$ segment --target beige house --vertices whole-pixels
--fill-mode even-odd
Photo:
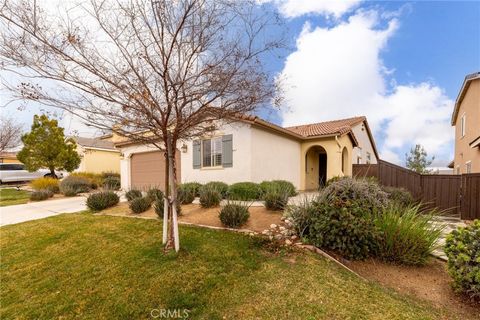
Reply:
[[[454,161],[448,166],[454,169],[454,174],[475,173],[480,173],[480,71],[466,76],[456,101],[451,121],[452,126],[455,126],[455,146]]]
[[[22,163],[17,159],[16,155],[16,152],[0,152],[0,163]]]
[[[96,173],[109,172],[113,172],[120,173],[120,151],[115,148],[114,143],[107,138],[100,138],[96,139],[92,138],[77,137],[73,137],[77,144],[77,151],[82,159],[79,168],[75,171]]]
[[[358,162],[362,150],[371,152],[370,161],[376,161],[378,156],[365,117],[359,117],[285,128],[266,121],[256,116],[244,116],[233,122],[216,122],[216,131],[207,136],[191,141],[182,141],[177,147],[178,170],[180,182],[196,181],[202,183],[213,181],[222,181],[229,184],[244,181],[258,182],[279,179],[291,181],[298,190],[311,190],[316,189],[332,177],[351,175],[353,159]],[[153,146],[125,141],[117,141],[115,145],[121,152],[121,176],[123,189],[163,186],[165,162],[163,153]],[[358,125],[367,138],[361,140],[369,142],[361,146],[352,128]]]

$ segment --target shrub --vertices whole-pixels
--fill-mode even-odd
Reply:
[[[219,205],[222,197],[221,196],[220,192],[215,188],[207,184],[201,188],[200,195],[200,202],[201,206],[205,208],[214,207]]]
[[[339,201],[345,203],[347,206],[354,202],[357,208],[362,208],[367,213],[371,213],[380,211],[387,206],[389,202],[387,193],[381,190],[380,186],[375,181],[368,179],[356,179],[348,177],[344,177],[331,183],[322,190],[318,198],[319,202],[330,202]]]
[[[272,181],[264,181],[260,184],[263,194],[265,194],[269,191],[273,189],[274,190],[283,190],[287,191],[289,197],[295,196],[297,194],[296,190],[294,186],[291,182],[284,180],[274,180]]]
[[[178,187],[177,193],[178,199],[178,201],[182,204],[190,204],[194,201],[196,193],[195,187],[191,185],[183,184]]]
[[[88,179],[83,177],[74,175],[70,175],[62,180],[60,183],[60,191],[64,194],[68,196],[66,193],[72,194],[73,192],[75,193],[88,192],[90,188],[91,183]]]
[[[480,220],[474,220],[472,225],[453,231],[447,236],[445,248],[445,252],[448,258],[448,271],[454,281],[454,286],[457,291],[465,293],[473,299],[480,300]]]
[[[363,259],[373,254],[376,250],[376,246],[378,239],[378,233],[372,218],[370,214],[356,201],[346,202],[339,197],[331,198],[329,203],[319,202],[313,204],[315,213],[311,217],[311,224],[309,228],[308,240],[316,246],[333,250],[339,253],[346,258],[351,259]]]
[[[35,201],[42,201],[47,199],[53,196],[53,192],[49,190],[37,190],[39,191],[35,191],[30,194],[30,200]]]
[[[161,198],[162,199],[164,198],[164,194],[160,189],[156,188],[152,188],[147,191],[146,197],[150,202],[151,203],[155,202],[156,200]]]
[[[312,219],[316,212],[316,207],[313,202],[309,201],[305,196],[298,204],[287,206],[285,214],[285,217],[289,219],[292,223],[297,234],[301,237],[307,237],[310,233],[310,227],[312,223]]]
[[[200,190],[199,195],[200,197],[201,189],[205,188],[212,189],[216,190],[220,194],[222,198],[226,198],[228,191],[228,186],[226,183],[218,181],[211,181],[213,182],[209,182],[203,186]]]
[[[270,190],[264,195],[265,207],[270,210],[284,210],[288,202],[289,196],[289,190],[276,189],[274,188]]]
[[[121,184],[120,177],[110,176],[105,178],[103,184],[103,188],[107,190],[120,190]]]
[[[92,194],[87,198],[86,204],[89,209],[93,211],[100,211],[110,207],[114,206],[119,203],[119,198],[117,194],[112,191],[102,191],[104,192],[100,192]]]
[[[231,185],[228,190],[228,198],[235,200],[259,200],[262,195],[262,190],[259,184],[251,182],[240,182]]]
[[[97,189],[98,187],[103,185],[103,178],[101,174],[89,172],[75,172],[68,175],[70,176],[79,177],[87,179],[89,182],[91,190],[92,189]]]
[[[424,264],[431,253],[436,248],[436,244],[444,228],[430,224],[433,217],[436,213],[435,211],[425,212],[420,212],[420,205],[405,207],[399,203],[393,203],[375,217],[375,223],[380,233],[377,255],[382,259],[388,261],[414,265],[419,265]]]
[[[189,183],[184,183],[179,186],[182,188],[187,188],[193,190],[196,197],[200,195],[200,190],[202,186],[203,185],[197,182],[187,182]]]
[[[155,200],[154,204],[153,204],[155,212],[158,216],[159,218],[163,219],[164,202],[164,198],[160,198],[156,200]],[[177,208],[177,214],[179,217],[182,213],[182,211],[180,203],[177,200],[176,210]]]
[[[76,188],[71,186],[66,186],[62,188],[61,191],[64,196],[69,197],[77,196],[78,193]]]
[[[53,178],[49,177],[45,177],[43,178],[36,179],[31,182],[31,184],[32,188],[37,191],[42,190],[48,190],[52,192],[53,193],[59,193],[60,189],[59,188],[59,183],[58,179]]]
[[[219,214],[219,218],[223,225],[232,228],[236,228],[241,226],[246,223],[250,215],[248,210],[248,206],[244,204],[232,203],[227,203],[221,210]]]
[[[134,189],[127,191],[125,195],[125,196],[127,200],[129,202],[136,198],[141,198],[142,196],[142,192],[138,190]]]
[[[142,198],[136,198],[131,201],[130,200],[129,207],[132,212],[138,214],[147,211],[151,206],[152,202],[149,198],[145,197],[140,197]]]
[[[112,172],[102,172],[100,175],[102,179],[115,178],[121,179],[120,178],[120,173]]]
[[[407,207],[413,204],[414,200],[412,194],[407,190],[403,188],[387,187],[382,187],[383,191],[387,193],[388,197],[391,202],[395,202],[405,207]]]

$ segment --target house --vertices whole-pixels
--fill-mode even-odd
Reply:
[[[76,171],[97,173],[108,172],[113,172],[120,173],[120,151],[116,149],[113,142],[107,139],[78,137],[73,137],[77,144],[77,151],[82,159],[79,167]]]
[[[451,120],[451,125],[455,127],[455,146],[454,161],[448,166],[454,169],[455,174],[474,173],[480,173],[480,72],[476,72],[465,77],[463,84],[456,100]]]
[[[0,152],[0,163],[22,163],[17,159],[16,155],[16,152]]]
[[[314,190],[331,178],[337,176],[352,175],[352,160],[377,162],[378,155],[365,117],[359,117],[285,128],[266,121],[256,116],[243,115],[233,121],[217,121],[214,132],[200,139],[180,142],[177,148],[177,177],[180,182],[196,181],[202,183],[213,181],[223,181],[229,184],[244,181],[260,182],[266,180],[281,179],[291,181],[298,190]],[[121,176],[123,189],[156,187],[162,188],[165,178],[165,161],[164,154],[153,146],[126,140],[116,140],[115,145],[121,152]],[[354,129],[358,131],[361,140],[357,139]],[[370,155],[370,160],[367,160],[367,151]]]

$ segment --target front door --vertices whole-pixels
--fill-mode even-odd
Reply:
[[[327,177],[327,154],[325,153],[319,153],[319,187],[321,188],[325,186],[326,185]]]

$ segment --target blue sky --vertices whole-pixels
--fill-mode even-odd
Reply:
[[[453,130],[449,123],[452,108],[465,75],[480,70],[480,1],[419,1],[415,2],[387,1],[374,2],[357,0],[344,1],[302,0],[256,0],[277,10],[285,17],[286,37],[291,50],[283,52],[280,58],[270,55],[263,59],[272,76],[281,78],[285,93],[285,104],[279,112],[259,114],[269,120],[282,125],[302,124],[361,115],[366,115],[373,130],[381,158],[404,165],[404,154],[417,142],[425,146],[429,154],[436,157],[435,165],[444,166],[453,158]],[[13,105],[1,112],[13,114],[28,127],[34,114],[40,111],[39,106],[30,105],[26,110],[17,111]],[[64,117],[62,123],[69,133],[76,132],[86,135],[92,133],[68,117]],[[51,5],[55,1],[45,2]]]

